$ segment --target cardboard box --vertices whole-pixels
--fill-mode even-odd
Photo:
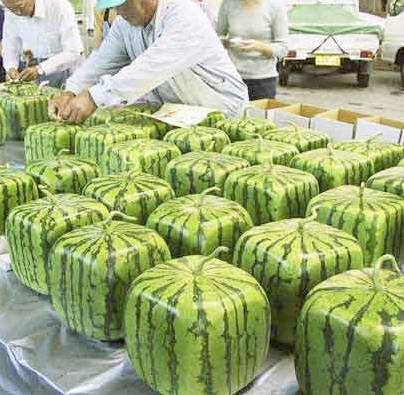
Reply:
[[[355,138],[360,139],[366,139],[371,137],[378,133],[382,134],[380,138],[385,141],[401,144],[402,142],[404,145],[404,121],[396,120],[383,117],[379,116],[372,117],[359,119],[357,125]]]
[[[310,128],[311,122],[314,117],[325,112],[330,111],[327,109],[310,105],[296,104],[288,107],[284,107],[279,109],[276,114],[275,121],[280,127],[284,126],[286,122],[291,122],[299,126],[306,128]]]
[[[275,121],[277,111],[282,108],[286,107],[291,106],[291,103],[275,100],[277,99],[263,99],[250,102],[250,107],[246,111],[246,116],[249,116],[259,118],[269,119]]]
[[[311,128],[325,133],[329,135],[333,141],[349,140],[354,138],[357,123],[360,118],[369,118],[370,115],[350,111],[342,109],[338,109],[325,112],[314,117],[311,122]]]

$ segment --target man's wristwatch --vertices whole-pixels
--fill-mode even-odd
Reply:
[[[37,72],[40,77],[45,75],[45,73],[41,66],[39,64],[37,67]]]

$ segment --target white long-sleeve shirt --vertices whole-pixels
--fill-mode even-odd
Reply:
[[[31,50],[35,59],[47,59],[40,65],[46,75],[48,75],[74,68],[79,61],[83,51],[83,47],[73,8],[68,0],[35,0],[35,11],[33,17],[18,16],[6,10],[5,17],[3,39],[3,59],[5,69],[18,68],[21,57],[24,51]]]
[[[155,16],[146,27],[138,27],[131,25],[120,16],[115,20],[111,30],[99,49],[91,55],[67,82],[66,89],[77,94],[88,88],[98,107],[119,106],[134,102],[147,94],[151,101],[178,103],[216,108],[230,115],[240,115],[248,101],[247,89],[223,47],[209,20],[197,4],[191,1],[177,0],[160,0]]]

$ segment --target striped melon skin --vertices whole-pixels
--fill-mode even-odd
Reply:
[[[62,149],[67,150],[71,153],[74,153],[74,141],[76,133],[82,129],[80,126],[72,125],[60,122],[49,122],[36,125],[34,125],[28,128],[24,140],[24,144],[26,163],[29,163],[36,160],[47,160],[55,158]]]
[[[230,144],[230,140],[226,133],[218,129],[208,127],[196,126],[197,127],[175,129],[171,131],[164,137],[164,141],[166,141],[175,144],[180,149],[182,153],[186,153],[196,151],[202,151],[221,152],[226,145]]]
[[[126,342],[129,356],[139,376],[151,387],[162,394],[195,395],[234,394],[247,385],[259,374],[268,354],[270,326],[270,307],[264,292],[255,279],[246,272],[213,258],[198,256],[189,256],[162,264],[145,272],[135,280],[129,294],[125,311]]]
[[[363,182],[366,182],[370,176],[374,175],[374,166],[372,161],[365,156],[356,153],[345,151],[341,151],[330,149],[319,149],[313,151],[305,152],[298,155],[292,160],[290,165],[295,168],[312,173],[316,177],[319,182],[320,187],[320,191],[325,191],[343,185],[359,185]]]
[[[289,165],[294,156],[300,153],[294,145],[287,144],[277,142],[258,139],[256,140],[249,140],[233,143],[225,147],[222,153],[233,156],[239,157],[247,160],[252,165],[268,164],[272,162],[281,165]]]
[[[166,241],[170,248],[173,257],[197,254],[208,255],[220,246],[225,246],[232,250],[240,236],[254,225],[247,211],[237,203],[220,197],[207,195],[190,195],[166,202],[159,206],[150,216],[147,222],[147,227],[156,230]],[[229,253],[226,259],[230,259]]]
[[[86,123],[87,126],[95,126],[107,123],[114,123],[125,124],[139,127],[140,128],[153,128],[153,138],[162,139],[169,130],[173,129],[173,127],[163,122],[148,117],[143,114],[150,114],[156,111],[156,108],[145,105],[136,105],[118,109],[106,109],[98,110],[102,114],[97,114],[97,112],[92,116],[97,119],[91,117]],[[139,107],[142,111],[138,111]]]
[[[47,188],[50,192],[58,194],[61,193],[74,193],[81,194],[82,190],[91,180],[100,176],[100,170],[94,161],[78,158],[72,155],[62,155],[50,160],[40,160],[31,162],[26,168],[26,172],[32,176],[38,184],[42,185]]]
[[[36,96],[8,96],[0,97],[0,105],[3,109],[6,115],[6,122],[9,138],[13,140],[23,140],[27,129],[30,126],[49,121],[48,108],[48,104],[49,96],[45,95],[38,95]]]
[[[216,123],[216,127],[224,131],[230,138],[232,142],[241,141],[251,139],[254,134],[262,135],[269,130],[273,129],[277,126],[273,122],[265,119],[253,118],[245,118],[243,119],[227,119]]]
[[[326,225],[320,224],[311,219],[304,220],[298,219],[291,219],[255,227],[248,231],[239,239],[234,252],[233,264],[252,274],[264,289],[271,303],[272,329],[272,341],[291,347],[295,345],[295,335],[297,320],[307,294],[316,285],[334,275],[352,269],[361,269],[363,265],[363,255],[361,247],[355,238],[344,232]]]
[[[111,145],[107,148],[102,160],[102,170],[104,174],[115,174],[135,170],[150,174],[159,177],[164,178],[165,171],[168,164],[171,160],[180,156],[182,152],[173,144],[168,142],[151,139],[139,139],[134,141]]]
[[[36,199],[38,198],[38,190],[34,179],[29,175],[24,172],[17,170],[13,170],[6,167],[0,166],[0,235],[4,235],[5,231],[5,221],[11,210],[16,207]]]
[[[392,193],[401,197],[404,198],[404,167],[395,167],[382,171],[376,174],[369,179],[367,183],[367,187],[373,189],[386,192]]]
[[[95,113],[86,120],[85,125],[90,127],[100,125],[107,123],[117,123],[130,124],[135,123],[141,118],[140,113],[152,114],[157,110],[153,106],[145,105],[139,105],[133,105],[121,108],[107,108],[97,109]]]
[[[14,96],[33,96],[39,93],[40,89],[38,85],[34,83],[28,82],[12,82],[11,81],[0,84],[0,91],[2,94],[6,94]]]
[[[115,210],[136,218],[139,224],[145,224],[150,214],[159,206],[166,201],[175,198],[174,192],[171,187],[166,181],[151,175],[139,172],[131,172],[127,174],[112,175],[94,179],[84,188],[83,195],[96,199],[105,205],[110,211]]]
[[[75,135],[75,151],[78,156],[82,158],[93,160],[97,163],[101,163],[108,147],[114,144],[139,139],[146,139],[154,137],[155,128],[141,128],[136,126],[121,124],[104,124],[85,129]]]
[[[124,339],[123,317],[125,300],[131,283],[144,271],[171,258],[169,250],[163,239],[154,231],[141,226],[121,221],[108,221],[76,229],[62,236],[54,245],[49,255],[49,292],[54,309],[60,318],[72,329],[90,338],[107,341]]]
[[[93,199],[73,194],[61,194],[39,199],[13,209],[9,215],[6,224],[6,236],[9,243],[12,269],[23,284],[37,292],[48,295],[47,279],[48,255],[54,243],[64,234],[76,228],[101,221],[109,215],[106,207]]]
[[[213,187],[217,187],[222,190],[227,177],[234,171],[244,168],[249,167],[249,162],[243,159],[223,154],[211,152],[191,152],[175,159],[168,164],[165,174],[165,178],[172,186],[177,196],[183,196],[191,194],[200,193],[209,188]]]
[[[404,146],[397,144],[390,143],[374,140],[376,139],[370,139],[366,141],[353,140],[334,143],[333,148],[340,150],[354,152],[369,157],[374,163],[376,172],[378,172],[397,165],[404,156]]]
[[[237,202],[247,210],[253,220],[254,224],[258,225],[279,220],[304,216],[306,211],[307,206],[312,198],[319,194],[319,188],[318,183],[313,175],[294,169],[283,166],[255,166],[233,172],[227,179],[224,188],[224,197]]]
[[[216,128],[218,123],[227,119],[226,115],[223,113],[218,111],[214,111],[216,112],[209,113],[207,117],[198,125],[201,126]]]
[[[306,300],[297,329],[296,362],[296,371],[301,391],[306,395],[329,394],[343,394],[366,395],[372,394],[395,395],[402,394],[403,388],[402,369],[404,362],[403,340],[404,326],[403,312],[404,308],[404,279],[402,275],[389,270],[382,269],[375,274],[371,268],[363,270],[353,270],[330,278],[313,289]]]
[[[324,148],[329,144],[330,140],[329,136],[323,133],[311,129],[307,129],[291,126],[287,127],[269,131],[264,134],[264,138],[272,141],[276,141],[285,143],[293,145],[297,147],[300,152],[304,152],[317,149]]]
[[[7,120],[6,115],[3,109],[0,106],[0,146],[4,144],[6,140],[7,136]]]
[[[354,236],[359,242],[364,252],[366,266],[371,266],[381,256],[388,253],[399,256],[404,233],[404,200],[395,195],[370,189],[353,186],[344,186],[325,192],[312,199],[308,207],[308,214],[313,208],[318,207],[318,221],[341,229]]]

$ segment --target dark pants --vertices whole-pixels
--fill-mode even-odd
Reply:
[[[244,82],[248,88],[249,97],[250,101],[262,99],[274,99],[276,95],[277,80],[276,76],[272,78],[260,79],[254,79],[244,80]]]

